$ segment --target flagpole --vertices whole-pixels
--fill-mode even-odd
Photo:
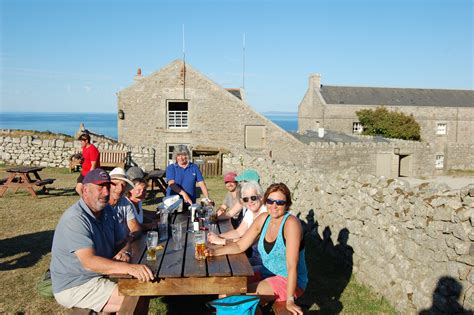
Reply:
[[[245,91],[245,33],[243,33],[243,72],[242,76],[243,74],[242,83],[242,87]]]
[[[183,56],[183,99],[187,98],[186,97],[185,95],[186,77],[186,71],[185,52],[185,34],[184,23],[182,26],[182,46],[183,52],[182,50]]]

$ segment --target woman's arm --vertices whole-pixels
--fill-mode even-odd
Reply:
[[[261,229],[266,218],[267,214],[266,213],[259,216],[252,224],[239,241],[225,245],[226,246],[215,248],[206,248],[206,256],[217,256],[229,254],[234,254],[241,253],[248,249],[255,241],[258,237],[260,235]]]
[[[286,241],[286,261],[288,274],[287,283],[287,299],[286,306],[288,310],[293,314],[303,314],[300,307],[294,303],[294,296],[297,284],[297,268],[299,257],[299,252],[300,244],[302,237],[302,230],[301,225],[297,218],[293,216],[289,216],[286,223],[284,227],[284,234]]]
[[[203,181],[197,182],[197,186],[200,187],[201,190],[203,194],[206,198],[210,199],[209,196],[208,190],[204,180]]]
[[[237,214],[243,209],[243,205],[239,202],[238,202],[234,204],[227,212],[220,215],[219,214],[219,219],[229,219],[233,217],[233,216]]]

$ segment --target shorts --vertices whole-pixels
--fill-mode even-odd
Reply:
[[[81,174],[80,174],[77,179],[77,183],[82,183],[83,182],[84,176]]]
[[[81,308],[91,309],[96,312],[100,312],[109,300],[117,284],[110,280],[102,277],[96,277],[83,284],[75,287],[70,288],[54,294],[56,301],[60,304],[68,308],[76,307]]]
[[[275,300],[276,302],[287,301],[287,278],[279,275],[270,277],[264,279],[260,271],[255,271],[254,276],[250,277],[248,280],[249,283],[263,281],[265,281],[269,283],[273,290],[276,298]],[[294,298],[297,298],[303,295],[304,291],[302,288],[296,287],[294,294]]]

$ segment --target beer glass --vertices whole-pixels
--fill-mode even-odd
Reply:
[[[198,260],[204,260],[206,257],[204,252],[205,250],[205,231],[195,231],[194,236],[195,254],[195,258]]]
[[[174,249],[177,250],[181,250],[182,248],[181,240],[182,238],[182,227],[181,223],[176,223],[171,225],[172,236],[174,243]]]
[[[156,259],[156,254],[158,243],[158,233],[155,231],[148,231],[147,236],[147,260],[150,261],[155,261]]]

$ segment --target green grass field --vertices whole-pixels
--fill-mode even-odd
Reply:
[[[56,178],[49,195],[41,195],[35,200],[26,191],[21,190],[14,194],[9,190],[0,201],[0,281],[1,285],[0,298],[0,314],[50,314],[64,313],[65,309],[60,306],[52,299],[46,299],[37,294],[35,286],[43,272],[47,269],[50,261],[50,249],[55,226],[64,210],[78,200],[74,187],[78,173],[70,174],[67,169],[46,168],[41,173],[41,178]],[[307,239],[306,252],[308,266],[310,273],[310,281],[302,302],[309,309],[308,313],[327,314],[341,313],[346,314],[396,314],[395,310],[382,298],[356,282],[349,272],[340,269],[333,259],[321,250],[313,239]],[[213,300],[216,296],[179,296],[177,297],[163,297],[152,299],[150,306],[150,314],[208,314],[204,305],[206,301]],[[222,177],[206,179],[211,197],[218,201],[222,200],[225,193]],[[144,204],[145,209],[154,210],[163,195],[151,193]],[[5,167],[0,167],[0,178],[6,177]]]

